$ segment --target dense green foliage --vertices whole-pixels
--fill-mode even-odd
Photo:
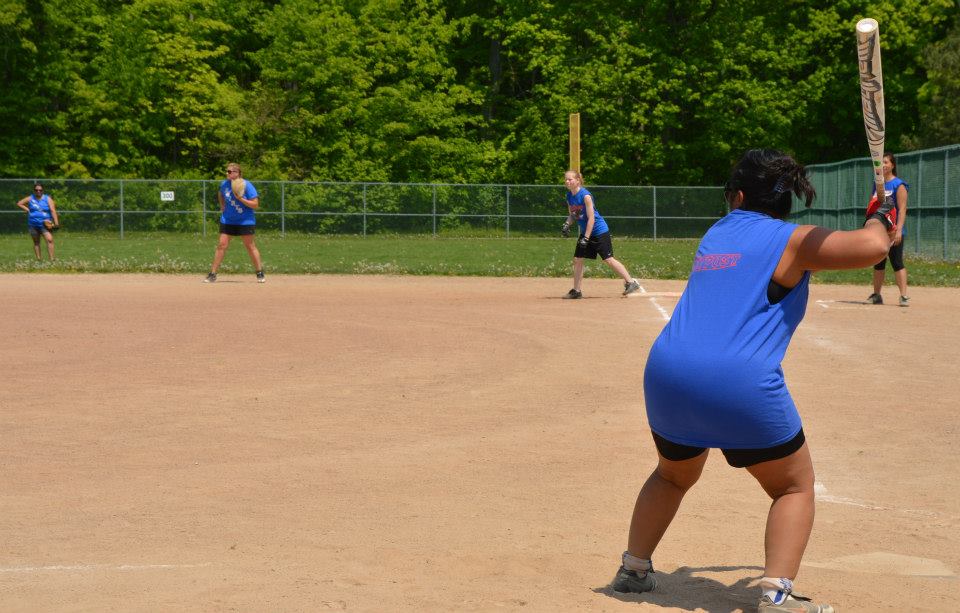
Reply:
[[[649,0],[645,1],[401,0],[0,0],[0,176],[206,178],[219,175],[226,160],[244,163],[247,175],[264,179],[556,183],[567,164],[567,116],[581,112],[584,173],[591,184],[721,184],[732,162],[747,146],[774,146],[790,150],[810,164],[865,155],[856,66],[854,23],[869,13],[881,21],[889,148],[960,142],[955,98],[960,86],[960,27],[956,0],[787,0]]]
[[[311,234],[258,233],[256,236],[267,274],[394,274],[521,277],[570,277],[573,239],[520,237],[511,239],[452,236],[383,235],[374,237],[345,236],[333,237]],[[157,273],[196,274],[198,283],[209,269],[217,237],[183,233],[143,232],[129,233],[122,241],[116,234],[60,232],[56,238],[57,262],[36,262],[31,241],[27,235],[0,235],[0,272]],[[689,274],[698,239],[661,240],[618,238],[615,244],[617,256],[637,278],[686,279]],[[960,263],[920,258],[908,252],[906,257],[911,286],[935,286],[960,287]],[[253,276],[249,258],[239,239],[233,240],[219,272]],[[816,272],[815,282],[867,285],[872,277],[871,269]],[[587,277],[615,278],[610,269],[598,260],[587,262]],[[42,252],[46,259],[46,246],[42,244]]]

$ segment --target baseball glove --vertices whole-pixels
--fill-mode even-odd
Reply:
[[[55,226],[52,220],[47,219],[43,221],[43,225],[45,229],[49,231],[54,229],[56,227]]]
[[[239,198],[243,197],[245,192],[246,187],[246,183],[244,179],[239,177],[232,180],[231,184],[231,188],[235,196]]]

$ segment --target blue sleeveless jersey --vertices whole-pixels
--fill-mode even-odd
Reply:
[[[39,228],[43,227],[43,222],[48,219],[52,219],[49,203],[48,195],[44,194],[39,200],[34,196],[30,196],[28,204],[29,211],[28,216],[28,225],[32,227]]]
[[[574,215],[580,228],[580,233],[584,235],[588,219],[586,213],[586,206],[584,202],[585,195],[593,195],[582,186],[577,194],[573,194],[568,191],[566,198],[570,214]],[[594,226],[592,232],[591,237],[597,236],[609,232],[609,228],[597,208],[595,198],[594,201]]]
[[[901,184],[909,191],[909,184],[898,177],[894,176],[894,178],[885,182],[885,197],[894,197],[894,202],[896,202],[895,194]],[[907,229],[905,223],[902,229],[903,236],[907,236]],[[871,191],[871,196],[876,193],[876,186]]]
[[[219,189],[224,199],[225,203],[224,209],[220,219],[220,223],[232,225],[255,225],[255,215],[254,210],[248,207],[235,198],[231,186],[231,181],[225,179],[221,184]],[[246,186],[243,197],[248,200],[258,197],[258,192],[250,181],[245,181]]]
[[[785,384],[781,363],[792,335],[804,316],[808,295],[809,273],[779,303],[771,305],[767,297],[767,287],[790,237],[797,226],[757,212],[734,210],[709,229],[700,243],[689,281],[671,318],[651,348],[643,379],[648,420],[652,431],[673,442],[696,447],[755,449],[776,446],[792,439],[802,427],[798,412]]]

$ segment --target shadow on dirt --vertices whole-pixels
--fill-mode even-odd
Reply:
[[[764,571],[762,566],[713,566],[709,567],[681,567],[671,572],[657,572],[657,587],[654,591],[641,594],[633,594],[614,592],[609,585],[592,589],[596,593],[603,594],[624,602],[641,602],[688,611],[705,611],[709,613],[732,613],[755,610],[760,594],[755,585]],[[696,575],[703,573],[737,572],[744,571],[750,572],[751,576],[741,578],[732,585],[727,585],[716,580]]]

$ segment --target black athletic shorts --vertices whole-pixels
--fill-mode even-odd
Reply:
[[[797,435],[787,442],[770,448],[752,449],[721,449],[729,465],[738,468],[749,467],[763,462],[785,458],[798,450],[805,443],[805,436],[802,427]],[[705,452],[706,448],[688,446],[672,442],[652,432],[658,452],[665,458],[672,461],[682,461],[694,458]]]
[[[226,224],[220,223],[220,233],[233,236],[255,235],[255,225],[240,225]]]
[[[595,259],[598,255],[604,260],[613,257],[613,252],[612,243],[609,231],[598,236],[591,236],[586,246],[581,246],[578,240],[574,255],[575,258]],[[580,238],[584,238],[581,233]]]
[[[899,244],[891,246],[888,255],[892,268],[895,272],[904,269],[903,257],[905,237],[904,236]],[[885,270],[887,258],[885,258],[874,266],[874,270]]]

